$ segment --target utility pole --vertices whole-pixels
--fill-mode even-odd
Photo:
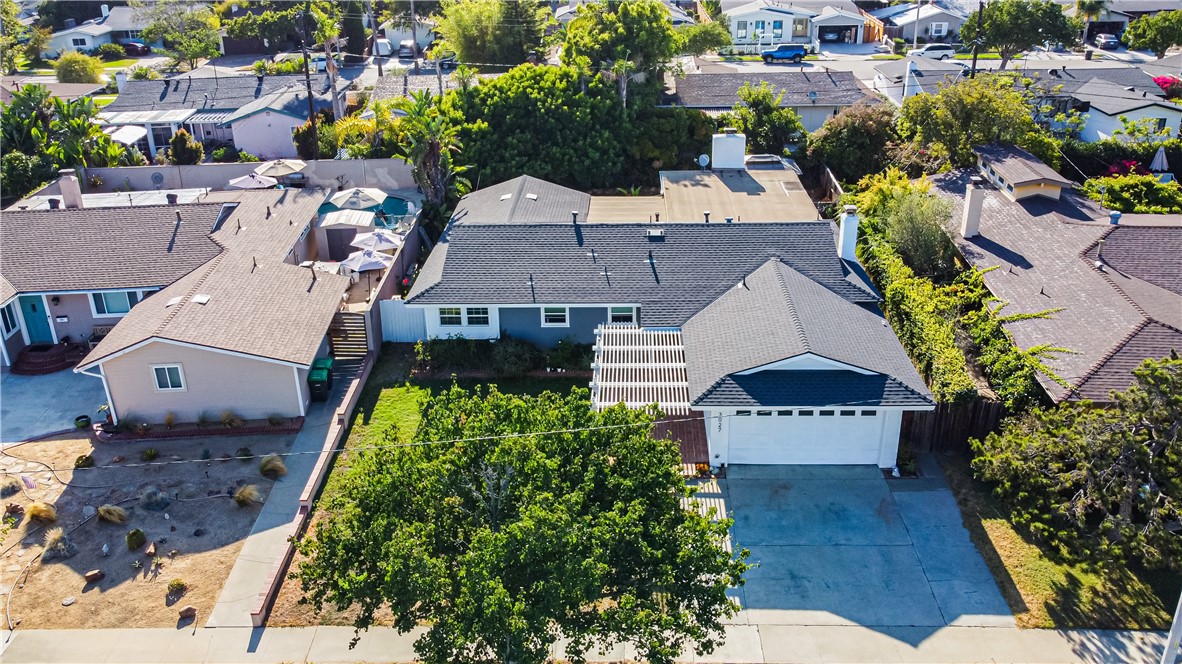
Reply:
[[[913,39],[912,50],[916,49],[918,45],[919,30],[920,12],[922,5],[922,0],[916,0],[916,18],[913,30]]]
[[[1180,596],[1178,607],[1176,608],[1173,623],[1167,639],[1167,643],[1159,664],[1175,664],[1182,644],[1182,596]]]
[[[305,7],[302,18],[302,33],[301,45],[304,62],[304,70],[308,103],[309,119],[311,131],[311,140],[314,158],[319,157],[319,147],[315,113],[315,107],[310,76],[310,60],[307,47],[308,31],[308,21],[311,15],[310,6],[311,0],[306,0]]]
[[[381,56],[378,52],[377,41],[379,37],[379,31],[375,16],[373,12],[372,0],[366,0],[368,12],[373,34],[371,52],[377,65],[379,78],[383,77],[383,70]]]
[[[418,52],[419,50],[417,40],[416,18],[414,6],[414,0],[410,0],[410,27],[411,31],[413,55],[414,61],[413,70],[415,74],[419,74],[419,63]]]
[[[972,54],[972,64],[970,74],[970,79],[974,79],[977,71],[977,61],[980,45],[982,38],[983,22],[984,0],[979,0],[979,4],[976,25],[976,31]]]

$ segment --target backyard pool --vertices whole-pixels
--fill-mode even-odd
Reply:
[[[392,218],[397,218],[407,214],[410,208],[410,203],[405,199],[390,195],[385,199],[380,207],[387,217]],[[319,216],[342,209],[331,203],[325,202],[318,209],[318,216]],[[375,207],[367,210],[377,212],[379,208]]]

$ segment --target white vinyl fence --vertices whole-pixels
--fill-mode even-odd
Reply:
[[[408,307],[403,300],[393,299],[379,300],[383,342],[414,342],[427,339],[426,325],[424,309],[416,307]]]

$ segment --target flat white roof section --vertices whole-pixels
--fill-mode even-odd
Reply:
[[[689,413],[689,399],[684,347],[679,328],[643,328],[628,324],[606,324],[597,327],[591,391],[593,404],[600,410],[622,402],[631,409],[655,403],[668,415]]]

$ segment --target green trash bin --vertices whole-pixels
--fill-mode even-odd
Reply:
[[[307,380],[310,388],[310,394],[312,401],[317,401],[322,402],[327,401],[330,388],[329,382],[331,377],[330,372],[326,369],[314,369],[309,372]]]
[[[327,381],[328,389],[331,390],[333,386],[333,376],[332,367],[335,359],[330,356],[315,359],[311,366],[311,371],[322,370],[327,371]]]

